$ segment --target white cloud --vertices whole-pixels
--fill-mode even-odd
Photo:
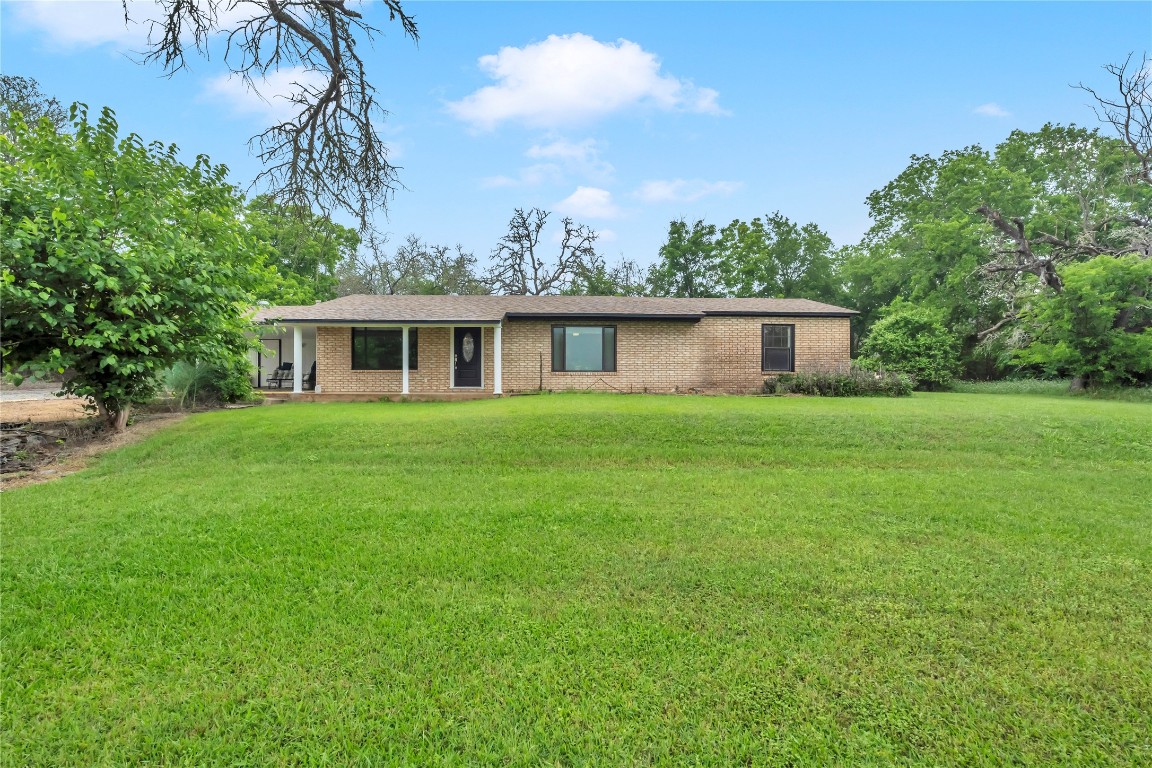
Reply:
[[[597,229],[598,242],[603,244],[606,243],[616,242],[618,240],[618,236],[615,230],[604,228],[606,229]]]
[[[560,139],[545,145],[534,145],[524,154],[531,158],[563,159],[582,163],[591,158],[599,157],[595,145],[595,140],[590,138],[578,143],[570,142],[564,139]]]
[[[560,181],[562,177],[562,169],[556,164],[536,164],[522,168],[516,176],[508,176],[504,175],[488,177],[481,180],[481,186],[489,188],[526,187],[532,187],[551,182],[555,183]]]
[[[325,81],[322,74],[297,66],[273,72],[259,82],[255,90],[246,83],[239,76],[226,74],[208,80],[202,92],[202,98],[224,104],[236,115],[255,115],[267,122],[280,122],[293,118],[300,109],[290,102],[290,97],[301,90],[301,85],[310,86],[320,85]]]
[[[129,21],[125,22],[125,10],[120,0],[38,0],[10,3],[17,24],[41,34],[49,45],[63,49],[86,48],[110,45],[118,51],[146,51],[153,20],[164,19],[164,9],[157,0],[128,0]],[[225,7],[216,13],[217,23],[224,28],[229,28],[239,21],[252,17],[257,11],[241,2],[234,7]]]
[[[112,44],[118,48],[142,50],[146,48],[149,26],[144,20],[159,16],[159,4],[153,0],[129,3],[130,20],[126,25],[122,6],[119,0],[81,0],[53,1],[41,0],[37,2],[17,2],[10,5],[18,23],[39,32],[51,43],[63,48],[81,48]]]
[[[560,138],[544,144],[533,145],[524,153],[527,158],[544,161],[522,167],[515,176],[502,175],[485,178],[481,181],[481,185],[488,188],[513,187],[532,187],[547,183],[560,184],[573,175],[601,182],[610,180],[615,169],[611,164],[601,159],[596,141],[590,138],[577,143]]]
[[[550,160],[560,164],[566,170],[592,177],[603,179],[609,178],[615,170],[611,164],[601,159],[596,140],[589,138],[577,143],[570,142],[564,139],[559,139],[543,145],[534,145],[526,152],[526,156],[532,159]]]
[[[691,180],[675,179],[671,180],[652,180],[644,182],[633,194],[636,198],[649,203],[674,202],[692,202],[711,195],[729,195],[741,188],[741,183],[726,181],[709,182],[698,179]]]
[[[607,219],[617,218],[621,213],[619,208],[613,203],[611,193],[603,189],[592,187],[578,186],[574,193],[554,206],[563,214],[578,218]]]
[[[997,118],[1010,117],[1011,113],[1006,110],[998,104],[994,102],[989,102],[976,107],[973,111],[973,113],[984,116]]]
[[[577,121],[587,121],[634,106],[647,106],[666,111],[685,111],[721,114],[715,90],[697,87],[689,81],[660,73],[661,64],[656,55],[625,39],[604,44],[585,34],[562,35],[553,35],[541,42],[527,45],[522,48],[504,47],[498,53],[481,57],[478,65],[497,84],[484,87],[458,101],[446,104],[451,113],[476,128],[489,130],[506,121],[514,120],[535,126],[555,127]]]

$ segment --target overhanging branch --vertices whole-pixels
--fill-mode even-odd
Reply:
[[[376,125],[388,115],[378,104],[357,47],[359,40],[371,41],[379,31],[343,0],[159,0],[162,18],[152,22],[149,50],[143,60],[159,62],[169,74],[186,66],[186,45],[192,45],[200,54],[207,55],[209,38],[218,31],[226,34],[225,59],[230,70],[258,95],[266,86],[265,77],[272,72],[299,68],[291,95],[279,95],[296,109],[296,115],[267,129],[252,140],[264,167],[255,182],[267,184],[272,195],[285,205],[329,213],[337,208],[354,214],[365,228],[377,211],[385,211],[393,193],[402,186]],[[405,35],[418,41],[416,19],[405,12],[399,0],[382,0],[391,21],[399,20]],[[250,10],[245,19],[222,30],[221,11]]]

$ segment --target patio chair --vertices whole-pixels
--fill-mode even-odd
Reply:
[[[293,381],[293,362],[283,362],[273,371],[266,382],[266,386],[270,388],[274,386],[282,389],[284,383]]]

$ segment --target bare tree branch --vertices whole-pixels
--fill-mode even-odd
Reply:
[[[42,93],[36,80],[28,77],[0,74],[0,134],[9,135],[7,124],[10,114],[17,111],[21,113],[26,123],[32,125],[42,118],[47,118],[58,132],[63,131],[69,128],[68,112],[55,97],[51,97]]]
[[[999,321],[988,328],[981,331],[977,332],[976,336],[979,341],[983,341],[990,337],[1003,328],[1015,322],[1019,318],[1015,312],[1009,312]]]
[[[392,295],[404,292],[401,287],[420,273],[419,254],[415,235],[410,235],[407,243],[397,248],[394,255],[387,251],[388,235],[370,230],[362,239],[360,249],[352,259],[341,267],[341,293],[346,295],[350,293],[365,293],[377,295]]]
[[[370,42],[381,31],[367,23],[360,12],[348,7],[345,0],[159,0],[164,15],[152,24],[146,62],[158,62],[170,75],[186,66],[187,47],[206,57],[210,38],[217,32],[226,32],[225,62],[246,85],[258,94],[268,73],[298,67],[302,73],[294,83],[295,92],[286,99],[297,109],[296,115],[265,130],[251,140],[264,166],[255,183],[265,183],[279,202],[328,214],[339,208],[357,216],[363,230],[378,211],[385,211],[395,190],[402,187],[376,125],[388,115],[379,105],[357,48],[359,38]],[[382,0],[391,21],[399,20],[405,34],[416,42],[418,34],[415,18],[406,13],[398,0]],[[221,12],[250,11],[250,15],[227,30],[222,29]],[[127,0],[123,0],[126,17],[129,11]]]
[[[454,247],[426,243],[413,233],[391,254],[386,247],[388,236],[371,230],[363,239],[360,251],[338,267],[340,295],[363,293],[382,295],[415,294],[449,294],[472,295],[488,293],[488,287],[475,271],[477,259],[458,244]]]
[[[561,219],[564,229],[556,262],[545,262],[539,253],[541,233],[550,213],[537,208],[527,211],[517,208],[509,224],[509,231],[500,241],[492,254],[493,264],[488,274],[488,281],[496,292],[512,295],[536,295],[560,293],[571,286],[573,281],[595,260],[594,244],[598,237],[597,233],[585,225],[576,225],[571,218]]]
[[[1015,257],[1010,261],[992,262],[984,267],[985,272],[992,274],[1004,272],[1019,273],[1025,272],[1035,274],[1043,283],[1058,293],[1062,290],[1062,281],[1056,271],[1053,258],[1035,253],[1029,239],[1026,235],[1023,221],[1016,217],[1010,222],[1003,217],[1001,213],[985,205],[981,205],[976,211],[982,215],[1008,240],[1014,244],[1014,250],[1004,252]]]
[[[1080,82],[1076,87],[1090,94],[1097,103],[1092,107],[1100,121],[1112,125],[1122,139],[1136,156],[1140,164],[1139,178],[1146,183],[1152,183],[1152,63],[1145,52],[1133,68],[1133,54],[1129,54],[1122,65],[1108,64],[1103,68],[1116,79],[1118,96],[1107,97]]]

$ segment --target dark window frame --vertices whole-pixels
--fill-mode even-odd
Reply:
[[[618,369],[618,326],[614,324],[588,323],[567,323],[565,324],[552,324],[550,332],[551,358],[551,372],[556,373],[616,373]],[[559,358],[562,362],[566,356],[566,331],[570,328],[589,328],[612,329],[612,367],[593,370],[578,371],[557,367],[557,329],[562,330]],[[603,345],[601,351],[601,364],[603,367]]]
[[[351,327],[351,370],[384,371],[403,371],[402,351],[399,354],[397,367],[374,367],[367,365],[367,359],[358,361],[357,356],[357,336],[367,339],[373,336],[383,336],[389,334],[400,334],[400,342],[402,346],[403,330],[396,328],[364,327]],[[409,371],[418,370],[418,328],[409,327]]]
[[[795,348],[796,344],[795,329],[795,324],[772,324],[766,323],[761,326],[762,373],[790,373],[795,371]],[[787,328],[789,337],[788,356],[788,368],[770,368],[768,362],[767,332],[769,328],[775,329],[782,328]],[[784,349],[784,347],[771,347],[775,350]]]

